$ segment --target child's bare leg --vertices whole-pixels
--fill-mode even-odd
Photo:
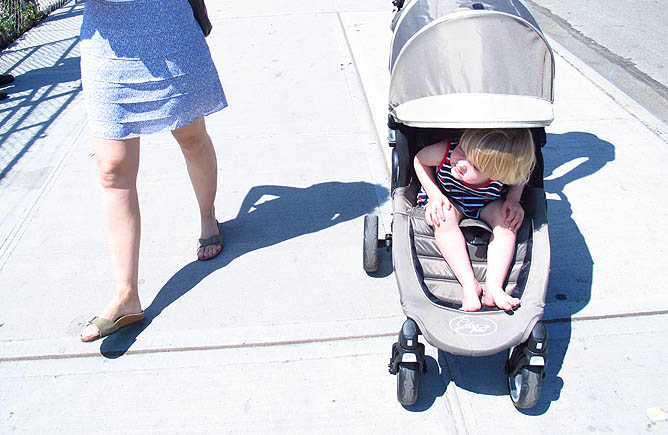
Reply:
[[[459,223],[461,219],[461,212],[452,206],[451,211],[446,218],[446,222],[441,222],[440,226],[434,226],[435,239],[442,254],[445,259],[463,288],[461,310],[466,311],[477,311],[481,309],[481,304],[480,297],[482,289],[480,284],[474,275],[464,237],[459,227]]]
[[[493,234],[487,250],[487,267],[486,290],[484,299],[484,303],[488,306],[493,307],[495,306],[504,310],[509,310],[519,305],[520,299],[509,296],[504,290],[503,285],[512,261],[514,255],[516,240],[516,232],[510,229],[505,227],[503,218],[500,212],[502,202],[498,200],[487,205],[481,212],[481,218],[487,222],[493,229]]]

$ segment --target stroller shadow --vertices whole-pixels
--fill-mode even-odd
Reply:
[[[590,302],[593,271],[593,261],[585,239],[572,215],[571,203],[564,190],[569,183],[582,179],[597,172],[609,162],[615,160],[614,146],[592,134],[584,132],[570,132],[562,134],[548,134],[547,145],[543,149],[545,165],[545,190],[548,197],[548,218],[550,235],[551,267],[543,321],[548,328],[548,363],[539,402],[535,407],[519,411],[527,415],[541,415],[549,409],[551,403],[559,399],[563,383],[559,375],[571,336],[571,317]],[[507,378],[503,369],[507,355],[505,351],[494,355],[483,357],[465,357],[444,354],[442,360],[458,368],[453,374],[456,385],[466,390],[486,395],[508,395]]]
[[[145,311],[145,319],[105,338],[101,345],[101,354],[108,358],[117,358],[127,352],[139,336],[163,310],[191,290],[207,276],[247,253],[274,245],[293,238],[323,230],[373,211],[380,198],[383,202],[389,199],[389,190],[383,187],[364,182],[325,182],[305,188],[271,185],[255,186],[248,192],[235,219],[219,224],[225,239],[225,250],[216,258],[206,262],[194,261],[184,266],[168,280]]]

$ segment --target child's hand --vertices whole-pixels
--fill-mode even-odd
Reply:
[[[505,220],[504,221],[506,228],[510,229],[513,231],[517,231],[521,225],[523,221],[524,215],[524,210],[518,201],[506,199],[502,206],[501,213]]]
[[[448,199],[444,195],[440,195],[435,198],[430,198],[425,209],[425,219],[427,223],[431,226],[440,226],[441,223],[446,221],[447,211],[451,209],[452,205]]]

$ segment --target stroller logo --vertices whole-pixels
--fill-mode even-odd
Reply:
[[[469,316],[460,316],[451,320],[449,324],[450,328],[456,333],[469,336],[484,336],[494,334],[498,329],[497,325],[494,321],[484,318]]]

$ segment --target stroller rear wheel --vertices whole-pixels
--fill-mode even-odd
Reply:
[[[539,399],[542,383],[542,368],[527,366],[519,370],[516,375],[508,377],[511,400],[516,407],[521,409],[530,408],[536,405]]]
[[[397,375],[397,400],[403,405],[408,406],[412,405],[417,401],[419,389],[419,371],[416,363],[401,363]]]
[[[364,233],[363,256],[363,267],[366,272],[371,273],[378,271],[378,233],[379,219],[378,215],[365,215],[364,222]]]

